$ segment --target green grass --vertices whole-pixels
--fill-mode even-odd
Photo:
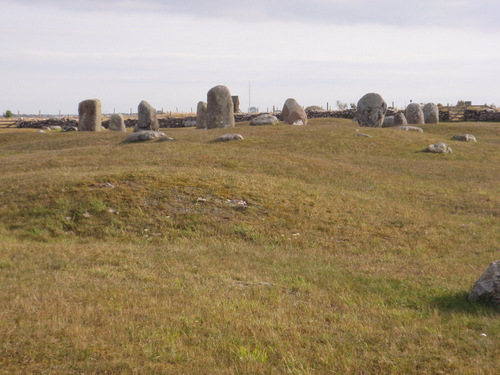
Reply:
[[[245,122],[233,130],[170,129],[165,132],[177,142],[125,144],[121,133],[41,133],[28,129],[3,129],[0,136],[0,373],[59,374],[230,374],[263,373],[306,374],[345,373],[364,374],[496,374],[500,367],[500,317],[498,308],[468,303],[466,297],[474,282],[493,260],[499,259],[500,177],[500,125],[467,123],[424,125],[425,134],[386,129],[359,129],[374,138],[354,137],[357,125],[349,120],[318,119],[303,127],[283,126],[251,127]],[[438,155],[421,152],[426,146],[442,140],[450,145],[454,154]],[[227,131],[241,133],[246,140],[219,144],[208,142]],[[479,143],[465,143],[449,140],[455,134],[474,133]]]

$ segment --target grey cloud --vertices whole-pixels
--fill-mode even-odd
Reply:
[[[24,0],[18,2],[23,5],[29,4],[46,5],[85,11],[96,10],[123,12],[164,12],[170,14],[180,14],[206,18],[231,18],[244,22],[289,21],[309,23],[336,24],[340,25],[364,23],[391,25],[403,27],[410,26],[443,26],[468,27],[487,30],[498,29],[496,15],[500,9],[497,0],[424,0],[412,2],[397,0],[296,0],[280,1],[256,0],[248,2],[229,0],[165,0],[138,0],[134,1],[114,0],[107,1],[97,0],[81,0],[77,2],[70,0]]]

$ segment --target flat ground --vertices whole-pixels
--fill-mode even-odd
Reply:
[[[500,367],[500,310],[470,303],[465,299],[474,282],[493,260],[500,259],[500,123],[458,123],[423,126],[425,134],[388,129],[359,129],[374,138],[355,137],[357,124],[347,120],[317,119],[306,126],[249,127],[245,122],[230,131],[244,135],[244,142],[208,143],[226,130],[166,129],[175,142],[123,144],[124,134],[110,132],[90,133],[37,132],[31,129],[0,129],[0,374],[234,374],[253,373],[318,374],[337,373],[374,374],[498,374]],[[445,140],[454,154],[439,155],[420,152],[429,144]],[[450,141],[453,134],[474,133],[479,143]]]

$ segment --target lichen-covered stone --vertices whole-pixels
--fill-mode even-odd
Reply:
[[[278,120],[276,116],[269,114],[263,114],[254,118],[250,121],[250,125],[254,126],[255,125],[274,125],[278,123]]]
[[[138,121],[136,126],[134,129],[136,132],[145,130],[158,131],[159,127],[159,123],[157,117],[157,112],[155,108],[150,105],[147,101],[143,100],[138,106]]]
[[[428,103],[423,107],[422,112],[423,110],[424,120],[425,124],[435,124],[439,123],[439,111],[438,106],[434,103]]]
[[[119,114],[114,114],[110,117],[109,122],[109,130],[111,131],[115,131],[126,132],[126,128],[123,115]]]
[[[424,132],[422,128],[413,126],[409,126],[405,125],[407,126],[400,126],[396,129],[400,130],[416,132],[422,133]]]
[[[137,142],[146,141],[150,140],[163,138],[166,137],[166,134],[162,132],[158,131],[149,130],[145,130],[143,131],[139,131],[128,135],[125,140],[127,142]]]
[[[491,263],[488,268],[481,277],[477,280],[473,286],[472,290],[468,297],[468,301],[475,302],[490,303],[496,305],[500,305],[500,259]]]
[[[206,129],[207,125],[206,121],[207,107],[207,103],[200,101],[197,105],[196,127],[196,129]]]
[[[407,121],[405,116],[404,113],[400,112],[399,112],[394,115],[394,126],[398,126],[407,125]]]
[[[79,117],[78,126],[78,131],[102,131],[102,115],[101,104],[100,100],[96,99],[91,99],[80,102],[78,108]]]
[[[235,126],[232,97],[228,88],[222,85],[218,85],[210,89],[207,94],[206,129],[226,128],[230,128]]]
[[[288,98],[285,102],[283,106],[282,113],[283,123],[291,125],[307,125],[307,115],[302,107],[296,100],[292,98]]]
[[[452,140],[470,142],[477,142],[477,141],[474,135],[470,134],[463,134],[461,135],[456,135],[452,137]]]
[[[424,115],[421,107],[420,104],[416,103],[410,103],[406,109],[405,114],[406,119],[408,124],[424,124]]]
[[[452,149],[445,143],[444,142],[440,142],[438,143],[429,145],[424,151],[427,152],[444,154],[447,153],[452,153]]]
[[[381,127],[384,120],[385,114],[387,109],[387,105],[383,98],[377,93],[368,93],[359,100],[357,104],[357,111],[356,118],[360,126],[365,127]]]
[[[236,140],[242,140],[244,139],[242,135],[238,134],[225,134],[220,136],[211,142],[224,142]]]

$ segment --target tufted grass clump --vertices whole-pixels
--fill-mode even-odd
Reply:
[[[41,133],[28,129],[0,129],[0,373],[106,374],[267,373],[302,374],[349,373],[438,374],[496,374],[500,365],[500,317],[498,308],[469,303],[465,297],[492,260],[499,259],[500,155],[500,125],[495,123],[462,123],[423,125],[424,134],[385,129],[362,128],[371,138],[354,136],[358,125],[348,120],[317,119],[302,127],[280,125],[254,128],[243,122],[231,130],[166,129],[175,142],[123,143],[123,133]],[[438,155],[421,152],[431,143],[447,142],[454,154]],[[243,134],[244,141],[211,144],[211,140],[227,132]],[[477,144],[454,141],[450,137],[467,132],[476,136]]]

